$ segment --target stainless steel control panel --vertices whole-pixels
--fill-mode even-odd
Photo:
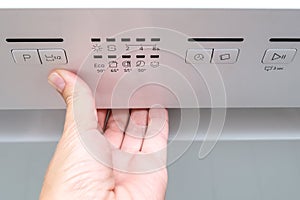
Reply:
[[[299,85],[300,63],[300,27],[295,25],[300,16],[300,10],[210,9],[1,9],[0,14],[0,55],[1,59],[0,88],[0,109],[41,109],[64,108],[64,103],[47,82],[47,76],[52,69],[59,68],[67,69],[76,73],[88,83],[95,96],[97,107],[114,108],[137,107],[149,107],[154,106],[191,108],[200,107],[300,107]]]

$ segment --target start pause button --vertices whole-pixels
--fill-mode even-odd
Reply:
[[[266,51],[264,57],[262,61],[263,63],[268,64],[286,64],[292,62],[295,56],[297,50],[295,49],[269,49],[267,50]]]

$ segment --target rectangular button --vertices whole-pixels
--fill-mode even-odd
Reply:
[[[210,63],[212,53],[212,49],[188,49],[186,54],[186,58],[185,59],[186,63],[195,64],[203,64]]]
[[[41,64],[41,63],[38,52],[36,49],[15,49],[11,51],[13,52],[12,53],[15,63],[20,64]]]
[[[42,63],[43,64],[55,65],[66,64],[67,62],[66,54],[64,50],[62,49],[38,49]]]
[[[239,53],[239,49],[214,49],[213,54],[212,62],[216,64],[232,64],[236,62],[238,58]]]
[[[297,50],[295,49],[267,49],[265,52],[265,54],[262,61],[265,64],[287,64],[291,62],[294,58]]]

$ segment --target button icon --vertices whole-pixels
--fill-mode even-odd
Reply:
[[[227,54],[222,54],[218,57],[220,57],[220,60],[229,60],[231,57],[229,53],[225,53]]]
[[[212,49],[188,49],[186,55],[185,62],[191,64],[201,64],[210,63],[212,53]]]
[[[296,54],[297,50],[295,49],[267,49],[265,52],[262,62],[262,63],[267,64],[287,64],[293,61],[294,58]]]
[[[127,68],[131,67],[131,61],[127,60],[126,60],[122,62],[122,66],[125,68]]]
[[[202,54],[195,54],[194,59],[194,60],[199,61],[204,59],[206,57]]]
[[[236,62],[238,58],[239,53],[239,49],[214,49],[213,54],[212,63],[219,64],[232,64]]]
[[[116,51],[117,49],[116,45],[107,45],[107,50],[110,51]]]
[[[41,49],[43,50],[38,50],[43,64],[55,64],[53,65],[62,64],[66,64],[67,62],[65,51],[62,49]]]
[[[151,61],[150,64],[151,67],[155,68],[159,67],[159,61]]]
[[[284,59],[286,58],[286,54],[280,55],[276,53],[274,53],[271,60]]]
[[[136,61],[136,67],[143,67],[145,65],[145,61],[141,60],[137,60],[139,61]]]
[[[20,64],[41,64],[41,63],[38,52],[37,50],[31,49],[27,50],[15,49],[16,50],[12,50],[12,53],[15,63]]]
[[[108,63],[110,68],[117,68],[118,63],[116,62],[118,61],[111,61]]]
[[[103,50],[102,49],[101,45],[97,44],[95,44],[92,46],[92,50],[95,52],[99,52]]]
[[[48,54],[45,54],[45,58],[47,62],[54,62],[56,60],[60,60],[63,58],[61,56],[57,55],[57,56],[52,54],[46,55]]]
[[[31,59],[31,55],[29,54],[23,54],[23,58],[24,62],[25,62]]]

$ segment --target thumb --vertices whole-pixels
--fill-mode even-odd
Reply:
[[[88,85],[81,79],[73,73],[65,70],[55,70],[51,72],[48,78],[48,82],[61,94],[65,101],[67,105],[65,124],[65,128],[76,128],[79,132],[83,131],[83,132],[95,129],[97,129],[97,114],[94,97]]]

